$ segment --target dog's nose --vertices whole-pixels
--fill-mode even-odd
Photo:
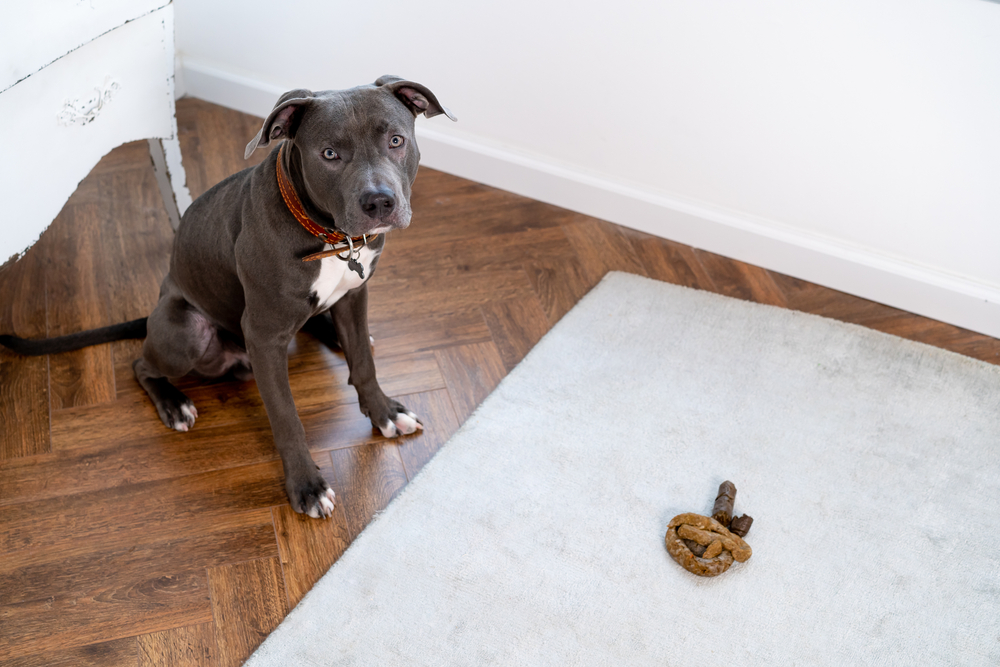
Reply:
[[[395,200],[391,191],[385,188],[381,188],[376,190],[371,190],[363,194],[360,199],[360,205],[365,214],[372,218],[378,219],[389,215],[393,210],[395,206]]]

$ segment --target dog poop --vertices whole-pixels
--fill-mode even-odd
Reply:
[[[724,526],[729,526],[732,519],[736,493],[736,487],[731,481],[725,481],[720,485],[718,494],[714,504],[712,518]]]
[[[707,547],[703,546],[692,540],[682,538],[681,540],[695,556],[699,557],[703,557]]]
[[[752,550],[742,538],[747,534],[753,521],[750,516],[734,517],[734,508],[736,488],[732,482],[726,481],[720,485],[711,518],[691,513],[680,514],[670,521],[665,539],[667,551],[676,562],[692,573],[701,576],[716,576],[728,570],[734,561],[743,562],[750,558]]]
[[[734,517],[729,526],[729,530],[733,533],[741,537],[745,537],[747,533],[748,533],[753,522],[753,518],[747,514],[740,517]]]

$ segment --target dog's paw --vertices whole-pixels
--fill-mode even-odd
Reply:
[[[369,417],[374,428],[380,431],[383,436],[389,438],[411,434],[423,429],[423,425],[417,416],[396,400],[386,397],[380,390],[375,394],[359,395],[359,406],[363,414]]]
[[[377,425],[383,436],[389,438],[395,437],[399,435],[408,435],[423,429],[423,425],[414,413],[401,407],[400,411],[393,417],[387,419],[381,424]]]
[[[178,391],[178,397],[165,398],[159,401],[156,406],[160,418],[167,427],[180,432],[187,432],[193,427],[198,415],[197,410],[192,402],[188,398]]]
[[[329,518],[333,513],[335,505],[335,492],[321,479],[317,481],[303,485],[296,491],[289,490],[289,499],[293,508],[296,512],[305,514],[313,518]]]
[[[305,513],[314,518],[328,518],[332,516],[335,505],[335,494],[332,489],[328,488],[324,492],[319,495]]]

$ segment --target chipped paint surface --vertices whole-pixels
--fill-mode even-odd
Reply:
[[[0,54],[0,94],[55,62],[96,39],[133,21],[172,4],[162,0],[48,0],[43,2],[4,3],[4,19],[0,24],[0,44],[5,45]]]

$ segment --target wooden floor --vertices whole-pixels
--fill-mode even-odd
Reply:
[[[0,349],[0,663],[7,665],[239,665],[380,510],[405,486],[478,404],[554,323],[609,270],[622,270],[744,299],[815,313],[921,341],[993,363],[1000,363],[1000,341],[424,168],[414,189],[412,226],[392,236],[371,287],[371,325],[384,389],[420,414],[427,427],[421,435],[386,441],[359,412],[343,357],[301,333],[289,351],[292,387],[315,459],[338,492],[335,517],[325,522],[302,518],[289,509],[262,402],[253,382],[184,383],[202,417],[186,435],[165,429],[129,370],[140,344],[129,341],[46,358],[20,358]],[[148,315],[167,266],[172,236],[155,183],[144,141],[114,150],[95,168],[28,256],[0,273],[0,332],[35,337],[58,335]],[[261,120],[188,98],[178,104],[182,150],[193,195],[245,166],[242,152]]]

